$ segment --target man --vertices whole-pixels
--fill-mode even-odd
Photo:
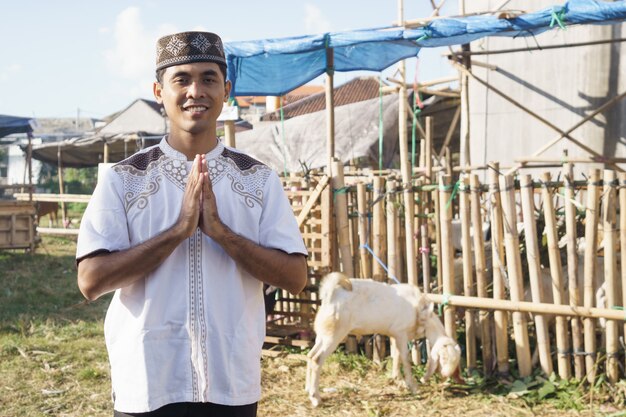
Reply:
[[[277,175],[266,166],[244,154],[226,147],[216,136],[216,120],[230,94],[231,84],[225,80],[226,63],[220,37],[204,32],[185,32],[162,37],[157,43],[157,78],[153,90],[157,101],[163,105],[170,122],[170,133],[157,145],[143,150],[110,168],[99,181],[82,221],[77,247],[78,285],[85,298],[93,300],[108,292],[115,292],[105,320],[105,337],[110,359],[115,416],[255,416],[260,393],[260,355],[265,329],[262,284],[266,283],[298,294],[303,288],[307,279],[306,251],[292,211]]]

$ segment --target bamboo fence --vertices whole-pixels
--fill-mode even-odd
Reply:
[[[561,378],[593,381],[602,373],[612,383],[624,377],[625,354],[623,341],[626,329],[626,315],[623,307],[626,302],[626,251],[626,174],[592,169],[577,181],[572,177],[573,165],[567,162],[556,180],[547,172],[539,176],[502,174],[497,163],[490,164],[486,175],[469,172],[450,175],[441,171],[438,177],[418,174],[408,185],[399,172],[353,171],[334,163],[332,179],[316,173],[303,177],[294,176],[285,179],[285,186],[309,249],[310,282],[304,293],[296,297],[283,292],[279,294],[274,320],[277,328],[288,328],[281,343],[309,345],[313,342],[312,323],[318,302],[317,289],[321,278],[330,271],[341,270],[353,276],[387,282],[410,282],[409,275],[415,270],[416,284],[428,299],[440,305],[446,331],[464,346],[463,368],[482,370],[485,374],[507,374],[514,370],[520,377],[531,375],[536,368],[546,375],[557,373]],[[364,341],[364,351],[379,358],[384,355],[384,339],[371,337]],[[407,212],[412,214],[413,224],[407,229]],[[489,225],[487,236],[482,232],[484,223]],[[360,348],[353,339],[350,351]],[[461,243],[461,247],[453,247],[454,238]]]

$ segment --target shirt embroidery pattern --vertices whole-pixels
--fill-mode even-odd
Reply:
[[[124,184],[124,205],[127,212],[136,204],[139,209],[144,209],[147,205],[149,196],[157,193],[161,187],[160,183],[162,179],[157,170],[151,168],[159,165],[166,157],[159,147],[155,147],[146,152],[137,154],[113,166],[113,170],[121,176]]]

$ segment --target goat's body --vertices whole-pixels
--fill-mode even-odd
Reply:
[[[390,285],[365,279],[349,279],[340,273],[331,273],[324,280],[320,289],[321,305],[315,318],[314,327],[316,334],[315,344],[308,356],[306,389],[313,405],[317,406],[320,401],[318,389],[320,369],[325,360],[348,334],[362,335],[369,334],[382,334],[390,337],[393,355],[393,377],[399,377],[400,359],[404,370],[404,379],[408,388],[415,392],[416,386],[412,376],[408,355],[408,342],[417,336],[418,325],[418,315],[422,301],[421,295],[417,287],[406,284]]]

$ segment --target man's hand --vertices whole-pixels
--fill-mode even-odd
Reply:
[[[188,177],[180,212],[176,225],[181,231],[185,238],[190,237],[199,225],[201,206],[201,202],[203,186],[203,172],[206,172],[206,162],[203,156],[196,155],[193,162],[191,172]]]
[[[215,239],[218,234],[223,233],[225,228],[219,216],[215,196],[212,189],[212,182],[208,172],[208,167],[204,156],[201,156],[201,170],[200,174],[202,177],[202,196],[199,226],[203,233],[210,237]]]

